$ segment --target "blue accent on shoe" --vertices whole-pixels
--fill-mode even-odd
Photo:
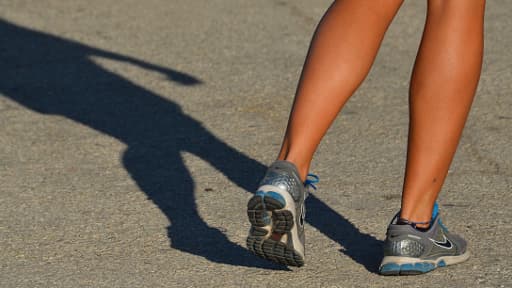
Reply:
[[[382,274],[386,274],[392,272],[397,272],[397,274],[400,270],[400,265],[395,263],[388,263],[380,267],[380,271]]]
[[[416,265],[421,263],[410,264],[411,263],[408,263],[400,265],[400,270],[403,271],[415,271],[419,269],[421,267],[415,267],[418,266]]]
[[[419,262],[417,263],[406,263],[402,264],[392,263],[388,263],[380,267],[380,273],[383,274],[395,275],[402,274],[408,274],[408,272],[426,273],[435,269],[436,265],[432,263],[426,262]],[[438,267],[442,267],[446,266],[444,261],[441,261],[438,265]]]
[[[266,193],[266,197],[268,197],[273,198],[273,199],[278,201],[279,203],[283,205],[283,207],[286,206],[286,201],[284,197],[278,193],[273,191],[270,191]]]
[[[260,190],[259,190],[255,193],[255,197],[256,196],[264,197],[265,196],[265,192]]]
[[[433,264],[424,262],[420,262],[418,263],[410,264],[406,264],[402,265],[402,271],[416,271],[420,272],[425,273],[435,268],[435,267]]]
[[[317,190],[317,188],[314,184],[320,183],[319,182],[319,177],[317,175],[313,174],[308,174],[305,181],[304,186],[310,186],[316,190]]]
[[[444,260],[440,260],[442,261],[438,261],[440,262],[436,265],[439,267],[445,267],[446,265],[445,261]]]

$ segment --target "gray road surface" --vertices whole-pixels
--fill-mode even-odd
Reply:
[[[307,263],[303,268],[288,269],[254,258],[243,246],[249,225],[245,213],[245,204],[266,166],[276,157],[301,67],[314,26],[331,1],[283,0],[61,1],[0,0],[0,287],[512,287],[512,250],[510,244],[512,209],[512,140],[511,53],[512,38],[511,1],[489,1],[487,9],[485,66],[472,113],[439,201],[447,224],[470,241],[471,261],[417,277],[382,277],[375,274],[386,226],[398,207],[406,149],[408,80],[424,21],[425,1],[407,1],[390,29],[370,76],[347,105],[322,143],[311,168],[322,178],[317,193],[308,200]]]

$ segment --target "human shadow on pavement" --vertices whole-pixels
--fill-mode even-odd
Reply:
[[[352,223],[330,207],[313,195],[310,195],[306,201],[307,207],[306,221],[325,235],[342,246],[341,252],[348,256],[352,259],[365,267],[370,272],[377,274],[380,263],[383,257],[383,241],[377,239],[371,235],[363,233]]]
[[[160,72],[177,84],[191,86],[198,85],[202,82],[192,75],[79,43],[16,25],[0,19],[0,37],[3,41],[0,47],[0,93],[28,108],[43,114],[61,115],[119,140],[127,145],[122,160],[124,166],[139,187],[169,219],[168,236],[172,247],[178,250],[203,257],[213,262],[240,266],[279,269],[284,268],[253,256],[244,248],[232,242],[219,230],[209,226],[203,221],[198,213],[194,197],[194,182],[181,157],[181,152],[189,152],[208,162],[241,188],[247,191],[254,191],[257,187],[257,182],[264,174],[266,166],[231,147],[203,127],[200,122],[185,114],[178,105],[97,65],[90,57],[98,57],[138,66],[143,69]],[[380,252],[381,241],[361,232],[352,224],[313,195],[308,201],[308,222],[345,248],[344,253],[374,273],[373,265]]]

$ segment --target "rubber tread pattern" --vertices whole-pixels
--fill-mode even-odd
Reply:
[[[252,225],[249,235],[246,242],[247,248],[253,253],[258,256],[283,265],[300,267],[304,265],[304,259],[296,250],[284,243],[269,238],[273,233],[286,234],[293,228],[294,222],[292,211],[282,210],[285,206],[279,201],[271,197],[265,197],[265,195],[258,194],[249,199],[247,210],[248,218]]]

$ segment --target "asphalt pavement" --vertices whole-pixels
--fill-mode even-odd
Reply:
[[[512,251],[509,240],[512,232],[512,96],[511,65],[512,1],[492,0],[487,2],[485,59],[479,88],[464,134],[439,200],[446,226],[468,239],[472,258],[467,262],[415,277],[384,277],[376,274],[387,224],[399,207],[405,158],[408,117],[408,81],[424,23],[426,1],[406,1],[389,30],[370,75],[343,110],[320,145],[311,170],[320,176],[319,189],[307,200],[306,265],[301,268],[286,268],[257,258],[244,249],[248,227],[245,206],[258,181],[278,152],[300,71],[314,28],[331,1],[283,0],[178,0],[118,1],[0,0],[0,287],[512,287]]]

